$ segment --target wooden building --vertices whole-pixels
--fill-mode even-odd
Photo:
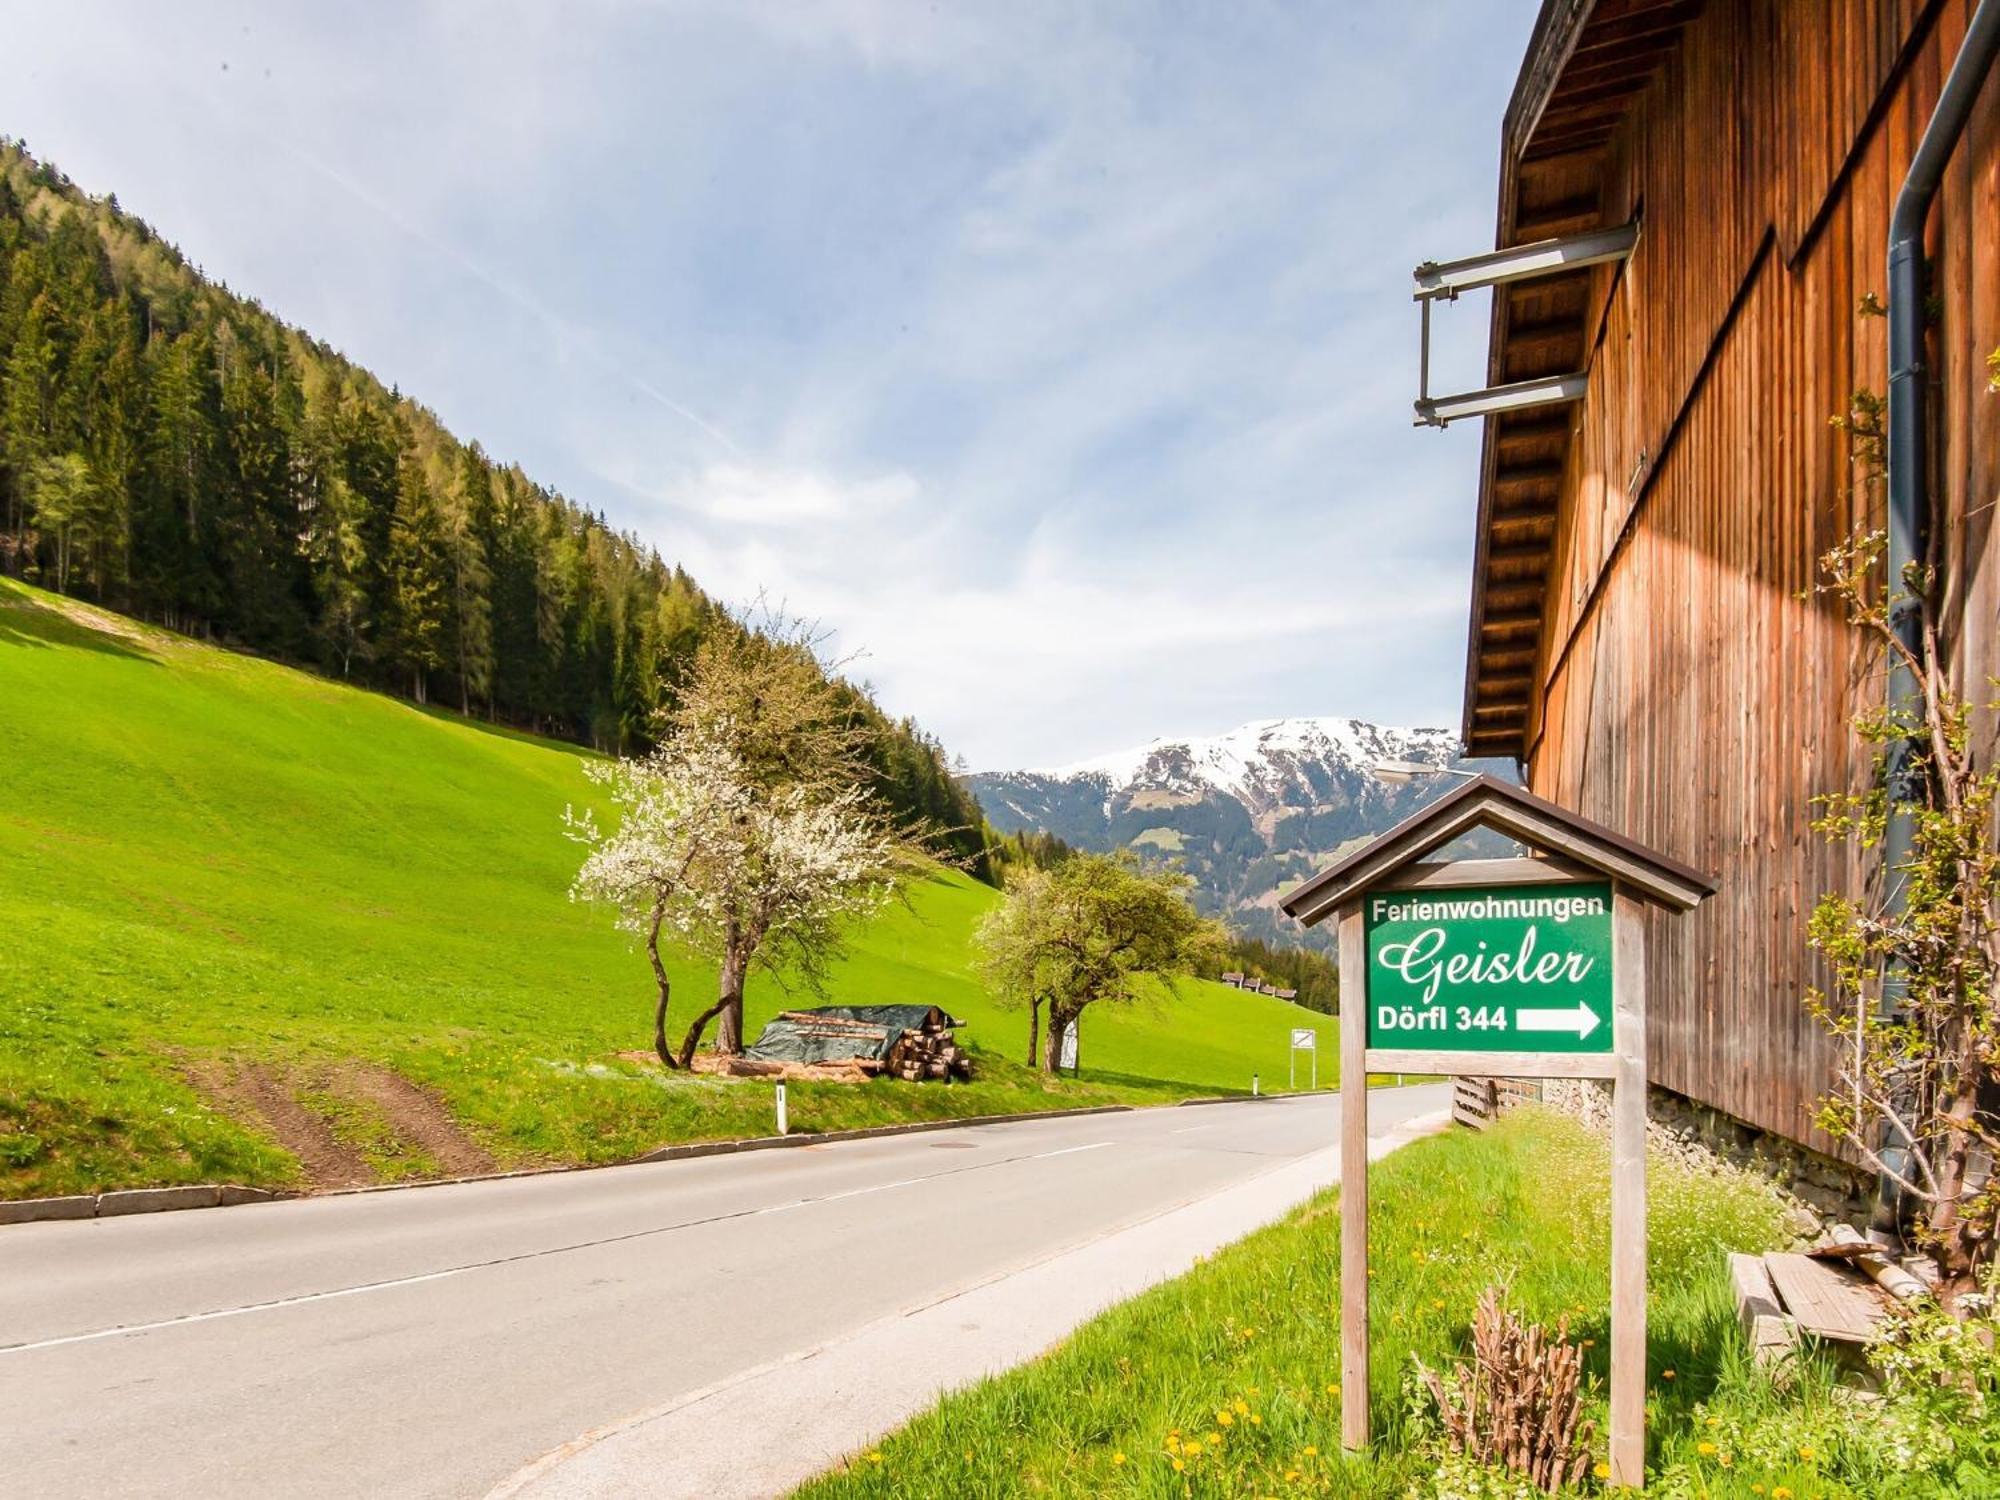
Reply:
[[[1887,390],[1885,320],[1857,312],[1867,293],[1887,300],[1886,245],[1891,206],[1968,26],[1969,0],[1546,0],[1503,125],[1498,247],[1632,224],[1638,235],[1623,258],[1496,288],[1488,384],[1578,373],[1572,399],[1485,417],[1464,733],[1471,754],[1515,756],[1534,792],[1721,877],[1721,892],[1694,914],[1649,931],[1650,1054],[1658,1083],[1767,1131],[1832,1151],[1810,1121],[1831,1076],[1828,1043],[1801,1007],[1814,972],[1804,924],[1817,897],[1862,875],[1809,830],[1814,795],[1864,784],[1871,771],[1847,724],[1857,705],[1881,694],[1882,663],[1813,589],[1820,555],[1859,529],[1882,525],[1880,494],[1855,485],[1842,418],[1855,392]],[[1989,78],[1947,169],[1927,227],[1935,308],[1928,376],[1933,514],[1947,571],[1950,669],[1973,698],[2000,669],[2000,556],[1994,520],[2000,477],[2000,394],[1989,393],[1988,355],[2000,345],[2000,81]],[[1991,716],[1979,724],[1987,758],[1996,748]]]

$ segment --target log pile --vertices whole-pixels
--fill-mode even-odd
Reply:
[[[951,1079],[969,1080],[971,1073],[971,1058],[956,1042],[951,1030],[939,1029],[905,1030],[900,1038],[892,1044],[884,1062],[884,1070],[891,1076],[908,1081],[947,1081]]]

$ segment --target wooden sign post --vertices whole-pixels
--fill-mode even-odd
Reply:
[[[1688,911],[1715,889],[1711,879],[1514,787],[1484,776],[1475,778],[1284,897],[1280,908],[1308,926],[1337,917],[1341,999],[1342,1439],[1356,1450],[1369,1443],[1367,1080],[1370,1073],[1438,1073],[1465,1076],[1607,1079],[1613,1090],[1612,1178],[1610,1465],[1614,1485],[1643,1485],[1646,1352],[1646,1086],[1645,907]],[[1480,827],[1495,829],[1536,851],[1535,857],[1426,862],[1423,856]]]

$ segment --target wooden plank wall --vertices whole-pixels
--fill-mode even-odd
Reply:
[[[1601,327],[1563,483],[1527,768],[1533,790],[1722,876],[1722,890],[1692,918],[1649,918],[1650,1048],[1655,1080],[1759,1126],[1831,1151],[1809,1122],[1832,1072],[1829,1047],[1800,1006],[1815,973],[1803,940],[1806,915],[1823,890],[1849,887],[1856,874],[1809,831],[1810,798],[1866,776],[1845,724],[1862,695],[1880,691],[1878,666],[1824,602],[1805,597],[1826,548],[1880,515],[1850,484],[1844,438],[1829,425],[1857,388],[1886,391],[1885,322],[1854,313],[1864,291],[1886,295],[1885,236],[1891,201],[1965,27],[1966,0],[1713,0],[1628,118],[1605,166],[1605,223],[1640,216],[1643,237],[1628,264],[1600,279]],[[1984,356],[2000,344],[2000,84],[1989,84],[1942,194],[1933,248],[1946,309],[1938,335],[1941,477],[1962,626],[1953,647],[1962,681],[2000,674],[2000,558],[1993,523],[2000,445],[2000,397],[1986,393]]]

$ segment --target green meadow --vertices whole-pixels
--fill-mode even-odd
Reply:
[[[666,1142],[767,1133],[772,1119],[768,1084],[665,1076],[644,1057],[652,991],[644,960],[601,910],[572,903],[565,892],[583,851],[562,836],[563,809],[593,801],[578,749],[428,710],[0,582],[0,1195],[18,1196],[213,1179],[295,1187],[316,1179],[244,1097],[278,1097],[381,1181],[452,1168],[453,1156],[413,1127],[389,1083],[442,1113],[460,1159],[498,1167],[620,1160]],[[1026,1015],[995,1006],[973,975],[969,935],[998,894],[958,873],[939,873],[854,936],[826,997],[836,1002],[935,1002],[965,1021],[979,1076],[969,1085],[793,1085],[794,1130],[1089,1104],[1162,1102],[1283,1082],[1290,1026],[1322,1031],[1321,1086],[1333,1084],[1333,1023],[1285,1003],[1196,981],[1139,1006],[1085,1017],[1080,1078],[1049,1083],[1025,1068]],[[675,959],[675,1014],[684,1021],[715,987],[707,965]],[[810,998],[758,974],[749,988],[750,1026]]]

